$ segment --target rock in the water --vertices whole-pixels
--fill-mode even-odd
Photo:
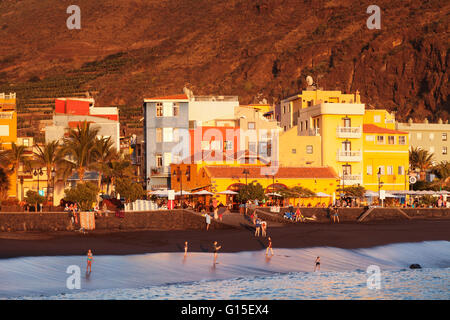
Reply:
[[[421,269],[422,267],[421,268],[420,264],[411,264],[409,268],[412,269]]]

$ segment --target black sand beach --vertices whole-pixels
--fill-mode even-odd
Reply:
[[[184,241],[189,241],[189,251],[202,252],[210,252],[212,241],[218,241],[222,248],[222,252],[252,251],[265,249],[268,239],[261,237],[254,237],[252,230],[244,229],[214,230],[207,231],[203,230],[159,231],[153,230],[115,231],[94,231],[84,235],[73,232],[18,232],[0,233],[0,259],[28,256],[83,255],[91,248],[95,255],[114,255],[137,254],[160,252],[184,252]],[[365,224],[352,223],[330,224],[320,224],[316,223],[291,225],[269,228],[268,235],[272,237],[274,250],[278,248],[300,248],[320,246],[328,246],[349,249],[370,247],[402,242],[415,242],[439,240],[450,241],[450,219],[434,220],[389,221]]]

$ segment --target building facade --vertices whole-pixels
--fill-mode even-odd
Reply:
[[[447,120],[445,123],[441,120],[437,123],[430,123],[426,120],[422,123],[415,123],[411,120],[406,123],[397,123],[396,126],[397,130],[408,132],[410,143],[410,147],[419,148],[426,150],[434,155],[434,162],[438,163],[442,161],[450,161],[450,125]]]

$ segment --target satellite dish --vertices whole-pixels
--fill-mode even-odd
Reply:
[[[308,86],[312,86],[314,82],[313,83],[313,78],[311,76],[307,76],[306,79],[306,83],[307,81]]]

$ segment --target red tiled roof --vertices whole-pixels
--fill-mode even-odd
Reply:
[[[179,94],[175,95],[165,96],[155,97],[147,99],[145,100],[186,100],[188,99],[187,95],[183,94]]]
[[[384,128],[377,126],[373,124],[363,124],[363,132],[366,133],[373,133],[400,134],[409,134],[406,132]]]
[[[266,173],[271,177],[271,167],[267,166],[241,166],[237,167],[225,166],[204,166],[211,178],[226,178],[239,177],[244,178],[243,170],[245,169],[249,170],[248,178],[267,178]],[[317,178],[326,178],[333,179],[337,178],[335,171],[330,167],[279,167],[275,174],[275,178],[308,178],[312,179]]]

